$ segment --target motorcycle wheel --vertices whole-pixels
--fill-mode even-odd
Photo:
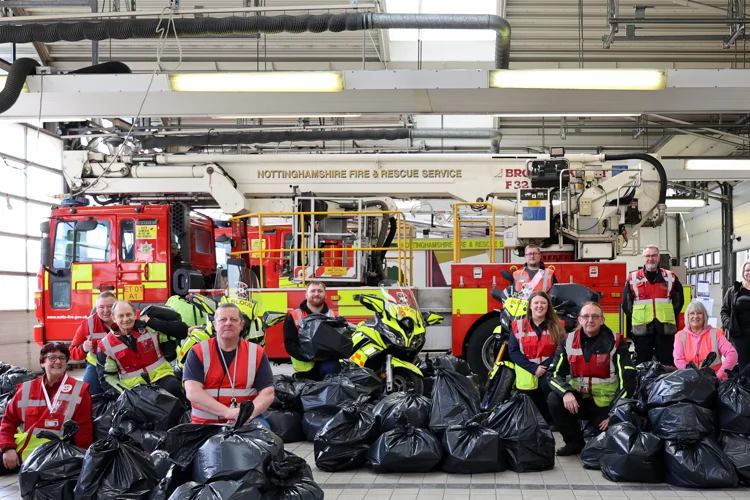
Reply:
[[[466,358],[472,372],[479,376],[481,381],[486,381],[490,372],[493,368],[498,346],[494,340],[494,330],[496,323],[492,321],[486,321],[473,333],[468,343],[466,351]]]
[[[393,375],[393,392],[403,392],[412,391],[418,395],[423,394],[424,388],[424,382],[422,377],[411,371],[402,369],[394,370]]]

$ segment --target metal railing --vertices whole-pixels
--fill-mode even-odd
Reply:
[[[495,263],[495,225],[496,211],[494,205],[489,202],[459,202],[453,204],[453,228],[454,232],[453,253],[453,263],[461,263],[461,224],[486,224],[489,229],[489,259],[490,263]],[[489,208],[491,212],[491,218],[485,219],[459,218],[459,208],[463,206]]]

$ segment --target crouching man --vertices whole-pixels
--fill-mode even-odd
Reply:
[[[195,345],[187,357],[183,373],[183,379],[188,400],[192,403],[192,423],[235,423],[239,415],[239,405],[244,401],[253,401],[255,408],[249,419],[265,426],[270,427],[262,415],[274,400],[273,373],[268,359],[262,347],[240,338],[243,322],[240,309],[235,304],[225,303],[217,308],[214,321],[214,329],[216,336]]]

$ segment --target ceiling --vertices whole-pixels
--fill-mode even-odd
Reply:
[[[707,114],[674,116],[688,125],[673,122],[664,117],[502,117],[453,115],[439,116],[384,114],[323,118],[247,119],[163,117],[161,122],[138,123],[134,134],[149,131],[185,131],[231,128],[240,129],[363,128],[367,127],[496,128],[502,132],[501,151],[540,151],[552,145],[561,145],[572,151],[646,151],[677,156],[747,154],[746,112],[729,115]],[[607,3],[619,3],[620,18],[634,18],[639,0],[476,0],[476,5],[504,16],[512,26],[511,69],[561,67],[572,68],[627,67],[682,68],[746,68],[747,58],[744,36],[726,50],[721,39],[730,33],[726,24],[637,24],[635,37],[669,37],[655,41],[622,40],[628,31],[624,23],[609,49],[603,48],[602,37],[608,34]],[[414,33],[396,36],[382,29],[368,32],[184,38],[165,42],[160,59],[164,71],[252,71],[378,69],[456,69],[493,68],[495,40],[484,31],[455,37],[422,31],[419,44]],[[265,145],[265,150],[388,151],[417,151],[422,150],[487,151],[488,140],[434,140],[377,141]],[[359,11],[382,12],[396,5],[403,10],[416,6],[417,0],[327,0],[245,0],[251,6],[260,5],[262,15],[353,12],[356,3]],[[57,70],[73,70],[92,63],[92,42],[17,45],[16,57],[32,56]],[[725,18],[728,4],[742,0],[651,0],[645,18],[706,20]],[[158,41],[133,39],[99,42],[99,61],[118,60],[126,63],[136,72],[150,73],[155,69]],[[233,9],[243,7],[242,0],[180,0],[179,9]],[[58,16],[90,12],[90,7],[28,7],[14,14]],[[424,12],[460,12],[467,7],[458,2],[421,0]],[[168,0],[137,0],[136,10],[161,12],[170,5]],[[127,10],[131,0],[98,0],[97,11]],[[124,134],[132,118],[122,116],[125,126],[96,128],[91,122],[82,128],[96,132]],[[11,60],[12,47],[0,44],[0,57]],[[85,131],[71,126],[66,134],[73,136]],[[214,13],[210,16],[226,16],[232,13]]]

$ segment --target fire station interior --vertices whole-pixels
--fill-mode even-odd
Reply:
[[[107,409],[93,395],[95,442],[88,450],[52,441],[59,455],[23,457],[19,471],[0,476],[0,499],[43,498],[422,500],[447,499],[599,500],[671,498],[750,499],[750,379],[743,370],[750,361],[750,274],[742,274],[750,259],[750,99],[745,0],[476,0],[0,0],[0,317],[0,414],[18,411],[22,384],[44,375],[39,351],[51,341],[70,346],[80,325],[95,315],[98,294],[107,292],[141,310],[199,296],[214,300],[211,312],[179,320],[191,327],[211,323],[221,300],[248,305],[275,378],[272,422],[261,446],[247,431],[223,428],[263,459],[252,467],[226,449],[201,465],[197,458],[180,469],[166,424],[120,427],[112,418],[117,393]],[[299,309],[311,282],[326,285],[326,303],[339,317],[339,373],[305,383],[285,346],[285,315]],[[549,315],[525,341],[518,329],[536,317],[530,301],[538,290],[561,323],[562,339],[545,351]],[[592,363],[586,345],[590,321],[614,340]],[[118,474],[124,441],[139,458],[128,480]],[[573,393],[597,409],[603,428],[566,401]],[[89,361],[68,359],[67,376],[82,380]],[[328,413],[308,408],[316,397],[326,401]],[[512,356],[543,369],[532,374]],[[573,453],[558,453],[574,435]],[[120,458],[96,457],[106,447]]]

